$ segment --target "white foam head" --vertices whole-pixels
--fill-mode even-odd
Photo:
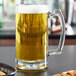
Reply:
[[[16,13],[31,14],[40,13],[48,13],[48,6],[46,5],[16,5]]]

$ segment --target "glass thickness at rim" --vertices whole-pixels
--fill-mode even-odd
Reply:
[[[15,0],[16,4],[20,4],[31,5],[47,5],[47,3],[48,5],[47,0]]]

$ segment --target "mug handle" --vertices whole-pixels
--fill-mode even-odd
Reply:
[[[48,53],[49,57],[51,55],[57,54],[61,54],[62,53],[63,45],[64,47],[65,37],[65,23],[62,13],[60,9],[56,10],[54,14],[50,13],[49,12],[49,17],[50,19],[55,16],[58,16],[60,22],[61,28],[61,34],[59,43],[58,48],[53,50],[49,49]]]

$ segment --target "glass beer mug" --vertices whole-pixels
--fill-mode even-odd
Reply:
[[[47,2],[46,0],[16,0],[16,66],[18,70],[25,71],[37,71],[46,69],[48,66],[48,56],[56,54],[61,54],[64,44],[65,38],[65,24],[63,16],[61,11],[59,10],[57,10],[53,13],[47,13],[49,12]],[[48,18],[50,18],[50,19],[55,16],[59,16],[58,17],[60,21],[61,27],[61,35],[59,44],[57,49],[53,50],[52,49],[48,49]]]

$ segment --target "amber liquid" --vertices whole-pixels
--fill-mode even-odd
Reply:
[[[45,56],[47,55],[48,47],[48,23],[47,19],[48,21],[47,13],[33,14],[23,14],[17,13],[16,16],[16,58],[19,60],[26,62],[36,62],[45,60]]]

